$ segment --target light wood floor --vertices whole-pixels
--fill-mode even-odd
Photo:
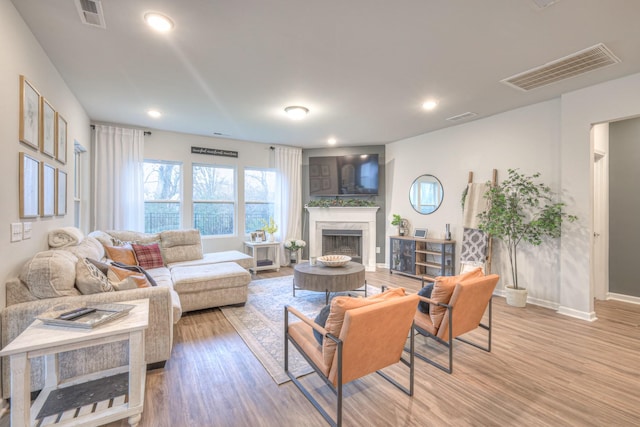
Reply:
[[[487,353],[461,343],[455,346],[454,373],[450,375],[416,359],[416,391],[411,399],[375,374],[348,384],[345,388],[345,426],[639,426],[640,420],[640,306],[610,301],[597,303],[598,321],[590,323],[560,315],[551,310],[529,305],[524,309],[507,306],[502,298],[494,298],[493,352]],[[322,426],[327,424],[291,382],[277,386],[217,308],[186,314],[175,327],[173,355],[164,369],[148,372],[144,410],[141,426]],[[368,283],[379,286],[385,284],[418,290],[421,282],[380,269],[377,273],[367,273]],[[308,375],[302,380],[327,402],[334,402],[332,394],[316,375]],[[258,279],[292,274],[292,269],[284,268],[279,273],[260,272]],[[398,366],[388,369],[391,374],[405,376],[406,368]],[[109,427],[125,427],[127,422],[109,424]]]

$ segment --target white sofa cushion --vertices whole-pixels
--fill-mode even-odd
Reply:
[[[179,262],[198,260],[203,258],[203,254],[200,233],[198,230],[172,230],[160,232],[160,236],[163,259],[166,265]]]

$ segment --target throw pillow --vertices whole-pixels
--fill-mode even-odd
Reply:
[[[434,283],[430,283],[428,284],[422,288],[420,290],[417,294],[422,297],[431,298],[432,292],[434,287]],[[418,310],[422,312],[422,313],[429,314],[429,310],[430,304],[421,300],[418,304]]]
[[[137,265],[137,263],[134,252],[130,245],[125,246],[105,246],[105,250],[108,258],[114,261],[122,263],[128,265]]]
[[[135,272],[135,273],[139,273],[144,275],[152,286],[157,286],[157,284],[155,280],[146,270],[141,267],[137,265],[128,265],[116,262],[115,261],[112,265],[116,267],[117,267]]]
[[[330,311],[331,307],[330,305],[326,305],[318,314],[315,319],[315,323],[324,328],[326,324]],[[323,343],[323,335],[319,332],[314,329],[313,332],[316,339],[321,346]]]
[[[446,304],[448,303],[455,289],[456,284],[466,280],[483,276],[482,270],[480,267],[473,270],[457,276],[441,276],[436,278],[436,280],[431,297],[434,301]],[[433,325],[436,329],[439,328],[447,308],[433,304],[430,308],[430,314]]]
[[[87,258],[85,258],[78,261],[76,265],[76,286],[83,295],[114,291],[113,287],[110,283],[106,275]]]
[[[152,244],[146,245],[133,244],[131,245],[135,254],[135,257],[139,266],[146,269],[159,268],[164,266],[163,260],[159,245],[156,243]]]
[[[106,276],[108,272],[110,265],[106,263],[101,262],[91,258],[85,258],[96,267]]]
[[[135,279],[135,275],[134,275],[126,277],[123,281],[115,282],[111,283],[114,289],[114,291],[121,291],[134,289],[138,289],[138,287]]]
[[[131,277],[135,282],[138,288],[143,288],[151,286],[145,275],[137,272],[125,269],[112,265],[109,270],[108,276],[107,276],[110,282],[114,287],[116,283],[120,283],[128,277]]]

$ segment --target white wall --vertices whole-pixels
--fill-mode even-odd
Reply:
[[[192,227],[192,204],[191,191],[184,191],[191,188],[192,184],[191,168],[193,163],[232,166],[236,168],[237,178],[238,201],[244,200],[244,171],[245,167],[258,168],[273,168],[273,152],[267,144],[257,143],[220,138],[207,137],[162,131],[152,130],[152,134],[145,137],[145,159],[152,160],[167,160],[183,163],[183,209],[182,226],[188,228]],[[218,250],[243,250],[242,242],[246,240],[244,226],[244,204],[238,203],[236,223],[237,235],[230,237],[203,237],[203,248],[205,252],[212,252]],[[195,154],[191,154],[191,146],[229,150],[238,152],[238,158]]]
[[[387,145],[387,217],[394,212],[410,220],[412,228],[428,228],[430,237],[444,238],[445,224],[450,223],[453,237],[457,242],[457,251],[459,255],[462,236],[462,220],[461,197],[467,184],[469,171],[474,172],[474,182],[490,181],[493,169],[498,169],[498,180],[505,179],[508,168],[519,168],[521,172],[529,174],[540,172],[543,180],[557,192],[559,187],[559,169],[560,101],[556,99],[454,127],[407,139]],[[559,243],[533,248],[522,245],[520,250],[519,267],[520,284],[529,289],[529,297],[542,304],[553,306],[558,300],[558,278],[555,272],[559,267]],[[421,174],[432,174],[440,180],[444,189],[444,198],[441,206],[434,214],[422,215],[414,211],[409,203],[409,189],[414,179]],[[493,270],[504,278],[510,276],[509,263],[504,261],[502,244],[495,244]],[[387,222],[387,235],[397,234],[396,228]],[[498,286],[508,284],[503,278]]]
[[[0,306],[5,307],[5,293],[4,284],[8,279],[17,275],[21,266],[36,252],[47,248],[47,232],[52,229],[73,224],[73,189],[72,182],[74,162],[73,151],[74,140],[81,142],[85,147],[89,147],[89,120],[86,113],[35,39],[17,11],[9,0],[0,0],[0,83],[0,143],[3,149],[0,159],[2,207],[0,211],[0,290]],[[68,195],[67,216],[58,217],[23,220],[19,219],[18,190],[18,156],[21,151],[60,167],[68,173]],[[52,160],[19,142],[19,77],[22,73],[68,122],[67,163],[63,165]],[[9,233],[10,223],[32,221],[33,235],[30,240],[10,243]]]
[[[392,212],[408,217],[414,227],[430,228],[430,235],[441,237],[444,231],[444,224],[450,221],[455,240],[461,240],[461,218],[460,197],[467,180],[467,172],[474,171],[476,182],[489,180],[492,168],[498,169],[498,180],[504,179],[507,168],[519,168],[525,173],[540,172],[544,181],[559,193],[569,212],[580,217],[577,222],[564,224],[562,238],[549,245],[538,247],[523,247],[519,261],[521,279],[529,291],[532,302],[551,307],[556,307],[560,313],[588,320],[595,320],[591,279],[591,252],[593,233],[592,214],[593,174],[593,149],[590,137],[591,125],[640,115],[640,73],[565,94],[557,99],[507,112],[477,121],[399,141],[387,145],[387,218]],[[432,215],[422,216],[415,213],[409,205],[407,194],[412,181],[421,173],[433,174],[443,182],[445,197],[442,207]],[[494,271],[506,278],[505,257],[499,244],[494,254]],[[395,234],[395,228],[387,224],[387,236]],[[506,285],[502,279],[499,287]]]

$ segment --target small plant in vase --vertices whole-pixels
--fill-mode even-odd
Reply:
[[[407,221],[397,214],[392,214],[391,226],[392,225],[397,226],[398,228],[398,235],[400,236],[404,236],[406,232]]]
[[[284,246],[290,253],[290,261],[295,264],[298,260],[297,258],[298,254],[298,251],[306,246],[306,241],[299,239],[288,239],[284,241]]]
[[[262,220],[263,225],[261,229],[262,230],[269,235],[268,240],[272,243],[275,239],[274,233],[278,231],[278,227],[273,218],[274,217],[270,217],[268,222],[263,219]]]

